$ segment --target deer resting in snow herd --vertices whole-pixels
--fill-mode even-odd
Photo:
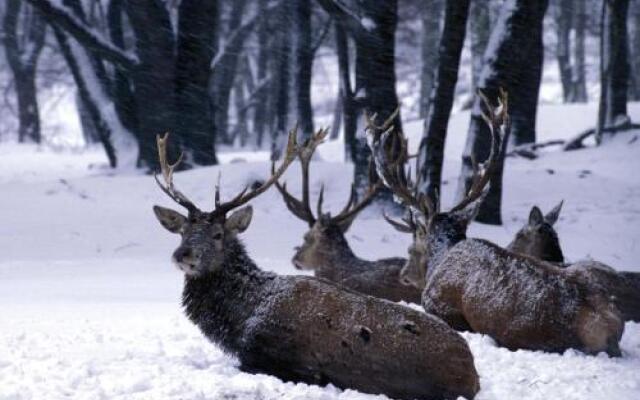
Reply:
[[[265,191],[278,180],[295,157],[298,149],[293,131],[289,139],[283,162],[263,184],[251,190],[244,190],[227,202],[221,202],[218,186],[215,192],[215,209],[210,212],[202,211],[173,186],[173,170],[176,164],[170,165],[166,157],[167,138],[157,138],[164,185],[156,178],[162,190],[187,211],[187,216],[160,206],[153,207],[156,217],[166,229],[181,236],[181,243],[173,254],[173,260],[185,275],[183,302],[185,313],[207,338],[238,358],[243,370],[271,374],[283,379],[318,384],[331,383],[341,388],[350,388],[369,393],[382,393],[394,398],[415,399],[430,399],[466,397],[472,399],[479,389],[479,381],[471,353],[465,340],[438,318],[389,302],[341,288],[327,281],[304,276],[280,276],[263,271],[252,261],[237,236],[249,227],[252,215],[252,206],[241,207]]]
[[[394,223],[399,227],[414,232],[414,241],[409,251],[409,258],[402,274],[406,281],[418,276],[413,283],[418,286],[425,284],[421,302],[426,312],[440,317],[458,330],[469,330],[490,335],[499,345],[512,349],[526,349],[559,352],[572,348],[591,354],[603,351],[612,356],[620,355],[619,343],[624,325],[621,315],[607,293],[582,274],[556,265],[506,250],[488,241],[466,238],[466,228],[475,215],[500,152],[501,131],[508,129],[507,100],[504,93],[499,107],[493,109],[485,99],[487,113],[484,117],[490,128],[492,142],[490,154],[483,168],[475,167],[474,179],[467,196],[447,212],[442,212],[425,196],[417,192],[407,180],[403,167],[406,160],[406,140],[402,138],[400,151],[393,153],[386,143],[393,134],[401,134],[389,129],[371,144],[378,173],[387,186],[408,206],[417,214],[417,218],[408,218],[411,224]]]
[[[297,248],[291,263],[299,270],[315,270],[315,276],[335,282],[342,286],[362,293],[392,301],[403,301],[419,303],[421,291],[414,286],[401,283],[399,273],[406,261],[404,258],[390,258],[371,261],[360,259],[354,254],[346,239],[345,234],[358,214],[373,200],[379,185],[371,187],[361,200],[358,201],[354,185],[352,186],[349,200],[343,210],[334,216],[322,211],[324,187],[322,187],[318,198],[316,215],[314,216],[310,206],[309,167],[314,151],[327,135],[328,131],[321,130],[311,138],[298,154],[302,175],[301,191],[302,195],[300,200],[291,195],[287,190],[286,185],[276,181],[275,185],[280,192],[287,207],[294,215],[309,225],[309,231],[305,234],[303,245]]]
[[[553,227],[558,218],[562,206],[562,202],[544,216],[538,207],[534,206],[531,210],[527,224],[519,230],[514,239],[509,245],[508,249],[543,260],[555,263],[561,267],[566,267],[569,271],[583,276],[594,284],[601,286],[611,295],[624,320],[640,322],[640,273],[623,271],[618,271],[600,262],[591,260],[584,260],[569,264],[564,264],[564,258],[557,233]]]

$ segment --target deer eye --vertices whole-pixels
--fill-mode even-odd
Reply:
[[[216,240],[221,240],[222,238],[222,233],[218,232],[213,234],[213,239]]]

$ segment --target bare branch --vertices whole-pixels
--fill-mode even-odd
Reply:
[[[26,0],[41,12],[48,22],[60,27],[72,36],[79,42],[85,46],[95,50],[98,55],[111,62],[119,65],[125,69],[130,70],[135,68],[139,61],[135,56],[125,52],[105,39],[80,20],[69,10],[65,6],[55,5],[50,0]]]

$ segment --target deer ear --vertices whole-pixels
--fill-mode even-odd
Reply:
[[[559,217],[559,215],[563,205],[563,199],[558,205],[553,208],[550,212],[546,214],[544,218],[547,223],[553,226],[557,221]]]
[[[236,211],[228,217],[225,223],[225,229],[231,232],[236,233],[241,233],[245,231],[248,227],[251,221],[253,211],[251,206],[246,206]]]
[[[173,233],[179,233],[186,221],[186,217],[179,213],[173,210],[163,207],[157,205],[153,205],[153,210],[158,220],[163,227],[169,231]]]
[[[540,209],[536,206],[533,206],[530,212],[528,221],[528,225],[531,226],[536,226],[541,224],[544,222],[544,218],[542,213]]]

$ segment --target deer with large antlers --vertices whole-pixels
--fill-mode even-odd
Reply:
[[[527,223],[517,232],[513,241],[508,245],[509,250],[534,257],[545,261],[552,262],[561,267],[565,267],[574,273],[581,274],[596,285],[600,285],[613,296],[613,300],[625,321],[631,321],[640,322],[640,273],[628,271],[618,271],[603,263],[593,260],[582,260],[566,265],[558,236],[554,226],[558,218],[563,203],[561,202],[548,213],[544,215],[537,206],[532,207]]]
[[[499,107],[493,108],[485,98],[486,118],[493,139],[490,154],[484,166],[475,166],[474,180],[468,195],[448,211],[439,211],[439,206],[417,191],[404,175],[403,156],[391,157],[380,142],[371,143],[380,177],[394,194],[417,213],[414,241],[409,252],[409,259],[403,273],[405,279],[410,280],[416,276],[425,276],[414,281],[416,285],[425,284],[421,302],[425,310],[440,317],[459,330],[470,330],[490,335],[502,346],[512,349],[526,349],[559,352],[572,348],[591,354],[603,351],[613,356],[620,355],[619,343],[624,325],[619,312],[607,294],[582,276],[560,268],[552,264],[511,252],[485,240],[466,238],[466,231],[484,197],[489,179],[500,153],[501,132],[508,129],[507,99],[504,93]],[[380,136],[382,141],[395,132],[390,131]],[[412,227],[396,223],[408,230]]]
[[[309,168],[314,151],[327,135],[328,130],[319,130],[309,141],[298,154],[302,174],[301,199],[297,199],[287,191],[286,184],[275,183],[288,209],[297,217],[308,224],[309,230],[304,236],[304,243],[297,248],[291,263],[299,270],[314,270],[316,277],[326,279],[362,293],[392,301],[403,301],[419,303],[421,291],[413,286],[401,283],[399,273],[406,260],[402,258],[389,258],[372,261],[361,259],[355,255],[348,243],[345,234],[358,214],[372,201],[380,185],[375,183],[360,200],[357,196],[355,188],[352,184],[350,195],[345,207],[335,216],[323,211],[324,186],[320,189],[315,216],[310,205]]]
[[[311,277],[277,275],[263,271],[252,261],[238,237],[250,224],[253,209],[247,203],[264,192],[279,179],[299,151],[292,131],[283,162],[263,184],[251,190],[245,189],[226,203],[221,200],[219,185],[215,192],[215,209],[210,212],[202,211],[175,187],[173,179],[175,164],[171,165],[166,158],[167,138],[157,138],[164,185],[158,179],[161,189],[172,199],[187,210],[187,216],[166,208],[155,206],[154,211],[162,226],[171,232],[181,234],[181,245],[173,252],[173,260],[185,276],[183,304],[187,316],[207,338],[238,358],[243,370],[274,375],[282,379],[323,385],[329,383],[341,388],[350,388],[369,393],[381,393],[394,398],[410,399],[473,398],[480,386],[472,355],[465,340],[438,318],[389,302],[341,288],[329,282]]]

